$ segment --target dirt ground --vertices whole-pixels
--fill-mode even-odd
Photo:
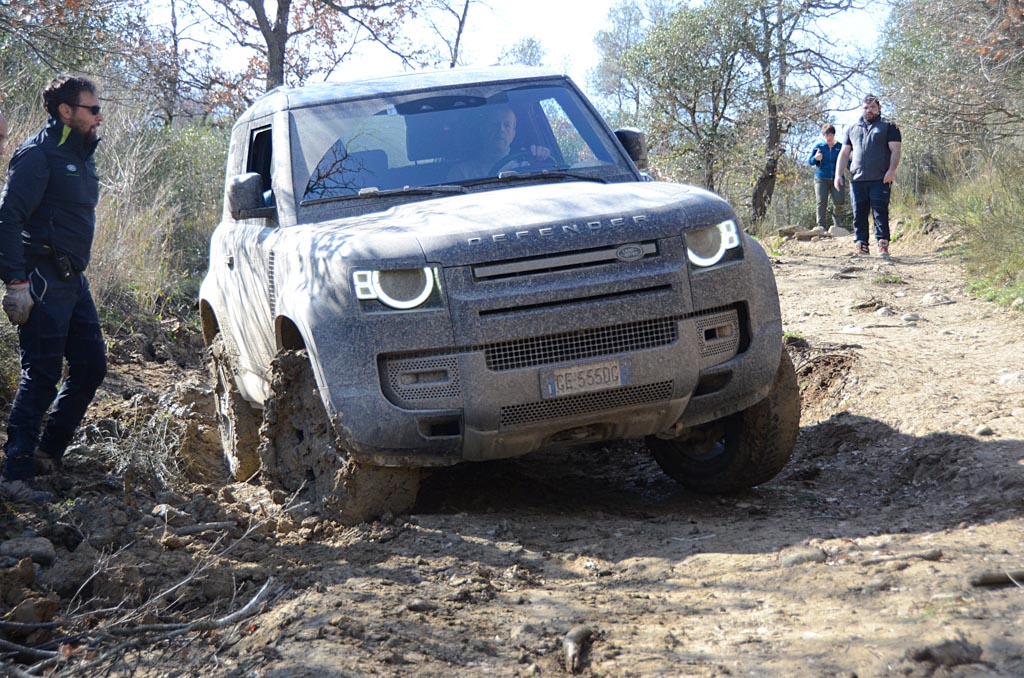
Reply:
[[[218,481],[209,386],[199,364],[160,346],[121,347],[101,401],[94,407],[68,473],[55,483],[65,499],[43,511],[8,504],[0,515],[0,640],[36,651],[9,655],[5,668],[72,675],[343,676],[555,675],[614,676],[1024,676],[1024,587],[1024,527],[1024,365],[1019,345],[1024,316],[967,296],[958,262],[943,247],[950,234],[939,230],[893,241],[893,260],[850,259],[848,240],[788,241],[772,252],[787,336],[805,400],[800,435],[792,463],[774,480],[740,496],[708,497],[688,494],[663,475],[638,443],[537,455],[520,460],[458,467],[431,474],[412,513],[349,528],[321,519],[280,491]],[[178,473],[203,481],[163,490],[137,458],[158,432]],[[36,539],[35,566],[10,544]],[[132,433],[142,420],[148,437]]]

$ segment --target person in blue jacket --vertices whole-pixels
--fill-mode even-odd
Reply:
[[[823,125],[821,131],[825,140],[817,144],[812,150],[808,161],[810,165],[817,167],[814,177],[814,185],[816,201],[816,226],[823,230],[827,230],[826,221],[828,203],[830,196],[833,204],[833,212],[832,217],[834,226],[844,228],[841,222],[840,209],[846,202],[846,197],[843,191],[835,188],[834,182],[838,159],[843,147],[836,139],[836,129],[831,123]]]
[[[106,352],[96,309],[84,271],[89,263],[100,186],[93,157],[98,141],[97,131],[103,120],[95,83],[83,78],[63,75],[51,81],[41,96],[49,119],[44,128],[19,146],[12,156],[0,203],[0,275],[6,288],[1,307],[19,333],[21,377],[8,419],[4,461],[0,478],[0,498],[46,502],[51,496],[34,485],[35,475],[54,471],[106,373]],[[65,359],[68,371],[58,392]],[[44,415],[47,423],[40,435]]]

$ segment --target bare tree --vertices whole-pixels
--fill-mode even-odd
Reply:
[[[430,29],[440,41],[446,53],[444,59],[450,68],[455,68],[460,62],[461,56],[462,40],[465,34],[469,10],[472,4],[485,4],[479,0],[431,0],[426,7],[427,11],[425,20]],[[447,24],[454,22],[454,30],[449,29]]]
[[[367,0],[348,2],[336,0],[194,0],[193,7],[238,44],[252,52],[248,69],[251,76],[264,75],[265,91],[286,83],[300,84],[314,74],[329,75],[352,53],[358,44],[368,41],[376,42],[408,64],[423,52],[413,48],[399,34],[400,27],[413,16],[424,0]]]
[[[784,154],[783,140],[793,126],[816,109],[809,102],[842,88],[856,75],[866,70],[867,60],[847,53],[839,43],[816,28],[822,21],[858,7],[857,0],[720,0],[732,11],[747,59],[759,77],[759,97],[764,119],[763,156],[751,196],[751,209],[754,220],[759,221],[765,217],[775,189],[780,161]]]

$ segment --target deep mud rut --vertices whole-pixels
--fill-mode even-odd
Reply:
[[[744,494],[713,498],[686,493],[665,476],[637,443],[552,453],[499,463],[469,465],[432,472],[412,513],[348,528],[296,511],[290,519],[279,505],[287,500],[238,483],[222,491],[209,484],[176,504],[194,520],[236,520],[241,527],[264,515],[268,522],[217,561],[216,576],[195,584],[177,613],[218,616],[241,605],[269,575],[280,586],[257,615],[215,633],[193,636],[191,644],[163,644],[128,653],[112,673],[151,675],[353,676],[374,675],[558,675],[566,673],[563,638],[580,623],[592,631],[579,659],[579,676],[1024,676],[1024,587],[973,585],[976,577],[1024,570],[1024,367],[1020,353],[1021,315],[966,296],[959,266],[929,236],[893,242],[893,261],[849,258],[847,241],[789,242],[773,255],[789,343],[804,396],[802,426],[793,461],[775,480]],[[210,535],[168,541],[166,527],[127,525],[147,547],[123,555],[147,588],[213,550]]]

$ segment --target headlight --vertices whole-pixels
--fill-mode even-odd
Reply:
[[[429,267],[424,268],[389,270],[358,270],[353,272],[353,284],[358,300],[376,300],[391,308],[402,310],[413,309],[423,304],[431,295],[435,288],[436,269]]]
[[[727,220],[713,226],[685,232],[684,237],[690,262],[699,267],[709,267],[718,263],[725,255],[728,250],[738,247],[740,243],[739,228],[734,220]]]

